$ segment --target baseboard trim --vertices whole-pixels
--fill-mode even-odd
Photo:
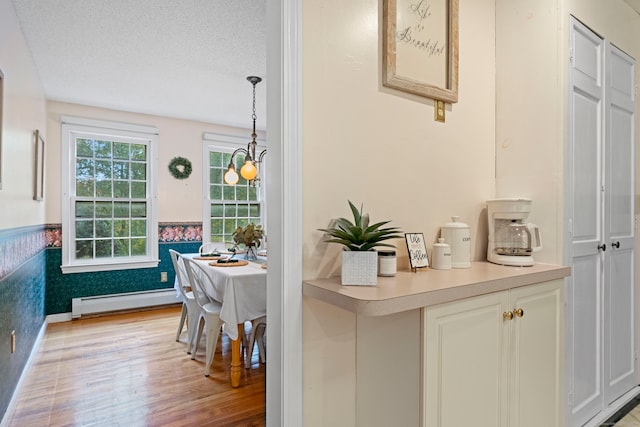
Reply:
[[[636,395],[604,422],[599,427],[609,427],[613,426],[622,419],[637,406],[640,404],[640,386],[638,386],[633,390],[636,390]]]
[[[40,329],[33,346],[28,359],[24,367],[14,390],[8,406],[0,422],[0,427],[8,427],[10,421],[13,417],[18,398],[20,395],[26,377],[29,372],[41,345],[49,322],[47,317]]]
[[[614,424],[608,424],[610,419],[619,414],[626,415],[626,412],[622,413],[623,408],[635,399],[640,397],[640,386],[636,386],[623,395],[606,408],[600,413],[585,424],[583,427],[590,427],[611,426]]]
[[[63,322],[70,321],[74,318],[72,318],[72,313],[70,312],[66,312],[68,313],[61,313],[49,315],[47,317],[47,323],[58,323]]]

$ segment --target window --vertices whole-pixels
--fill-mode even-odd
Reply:
[[[158,263],[155,176],[155,148],[157,144],[157,130],[153,127],[67,117],[63,117],[62,134],[62,169],[63,191],[62,199],[63,229],[63,253],[62,268],[64,273],[156,267]]]
[[[205,133],[203,158],[205,159],[203,169],[209,172],[204,174],[203,217],[203,241],[232,243],[232,235],[236,228],[251,223],[265,225],[263,194],[264,179],[261,186],[255,187],[251,186],[241,176],[237,185],[229,185],[225,183],[223,178],[234,150],[247,144],[246,140],[225,135]],[[240,154],[235,159],[236,165],[243,163],[245,157]],[[264,169],[265,161],[259,174],[264,175]]]

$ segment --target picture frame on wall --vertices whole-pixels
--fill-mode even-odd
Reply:
[[[458,0],[383,0],[383,85],[392,88],[428,98],[455,104],[458,100]]]
[[[35,162],[34,185],[34,200],[39,201],[44,200],[44,167],[45,159],[44,154],[45,146],[45,142],[40,131],[37,128],[34,133],[35,137]]]
[[[410,263],[411,269],[415,271],[418,268],[426,268],[430,265],[423,233],[405,233],[405,237]]]

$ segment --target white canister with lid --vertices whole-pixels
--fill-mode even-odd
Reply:
[[[471,268],[470,256],[471,248],[470,227],[466,224],[459,221],[459,216],[451,216],[452,222],[446,223],[444,225],[441,229],[441,237],[451,245],[451,266],[454,268]]]
[[[432,268],[437,269],[445,270],[446,269],[451,269],[451,247],[449,244],[445,243],[445,239],[441,237],[442,238],[438,238],[438,243],[434,244],[432,252]]]

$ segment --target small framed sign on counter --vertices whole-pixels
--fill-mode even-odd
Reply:
[[[424,268],[429,267],[429,261],[423,233],[405,233],[405,237],[411,266],[411,269],[415,271],[419,268]]]

